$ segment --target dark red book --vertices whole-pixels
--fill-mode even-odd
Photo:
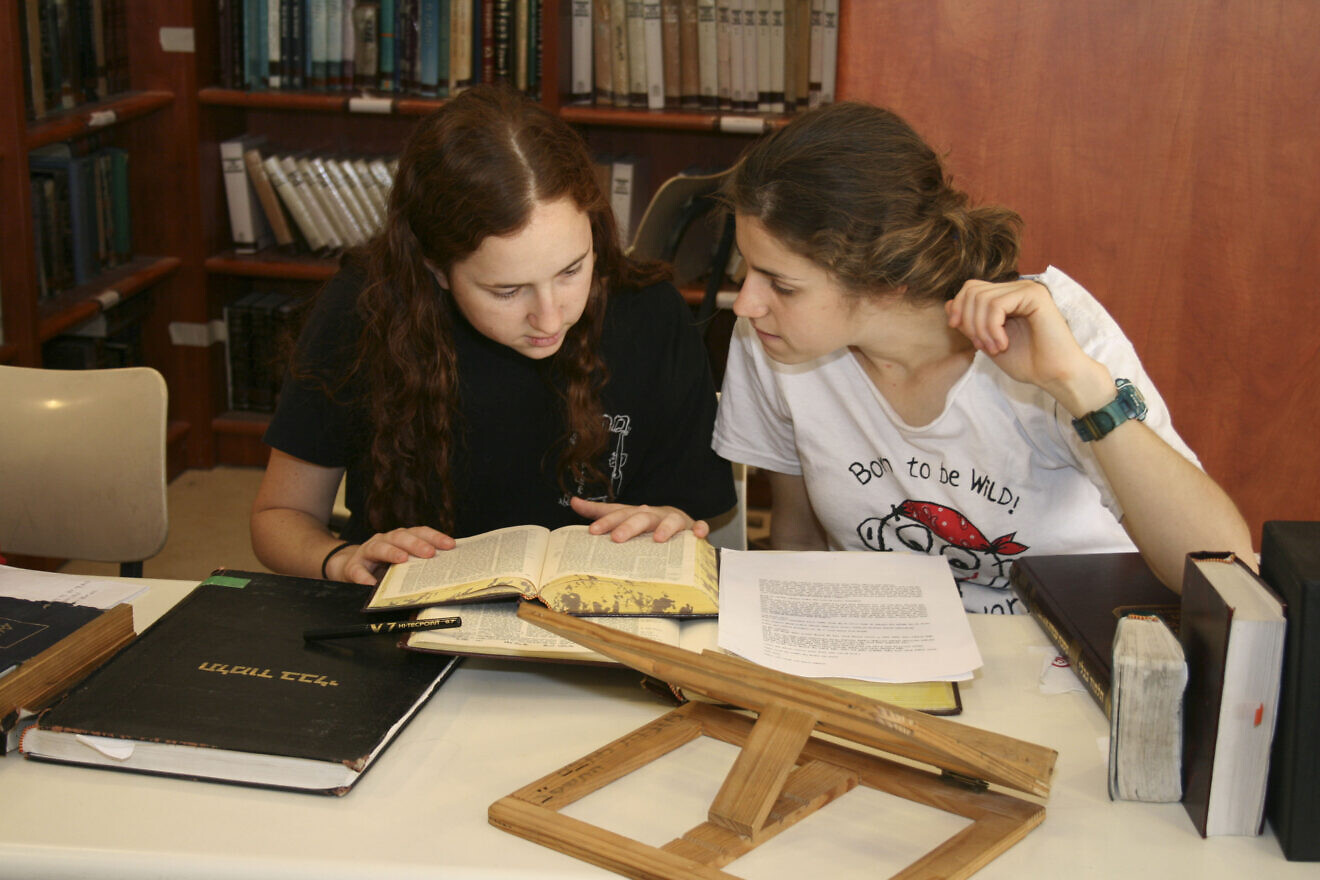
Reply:
[[[1288,629],[1285,641],[1279,712],[1271,761],[1265,814],[1289,860],[1320,861],[1320,756],[1316,732],[1320,727],[1320,521],[1268,521],[1263,526],[1261,552],[1261,575],[1285,602]]]
[[[1119,619],[1130,612],[1160,616],[1174,632],[1178,632],[1179,596],[1162,584],[1136,552],[1118,553],[1029,556],[1016,560],[1010,570],[1010,580],[1016,592],[1056,646],[1066,657],[1107,716],[1111,715],[1110,698],[1113,643]]]

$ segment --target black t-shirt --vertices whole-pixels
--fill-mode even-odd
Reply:
[[[611,481],[615,501],[631,504],[672,505],[699,519],[718,515],[736,504],[729,465],[710,449],[716,402],[707,356],[688,309],[672,285],[663,282],[641,290],[614,292],[607,305],[600,350],[610,374],[601,399],[611,429],[607,449],[598,466]],[[584,521],[572,510],[559,484],[558,459],[565,433],[562,399],[554,392],[554,358],[534,361],[480,334],[456,310],[453,333],[459,367],[460,409],[451,475],[455,501],[455,538],[532,522],[551,528]],[[317,465],[347,468],[346,503],[353,515],[342,537],[361,542],[373,533],[363,514],[371,479],[369,455],[371,435],[362,377],[355,376],[330,398],[321,382],[287,378],[265,440],[272,447]],[[353,359],[362,323],[355,306],[364,278],[360,267],[346,266],[320,294],[299,340],[297,358],[335,387]],[[439,475],[429,474],[430,498],[438,498]],[[429,522],[391,524],[439,526],[436,518]]]

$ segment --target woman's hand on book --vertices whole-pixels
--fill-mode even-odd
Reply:
[[[413,557],[432,558],[437,551],[453,549],[456,541],[450,536],[430,527],[396,528],[389,532],[376,534],[361,544],[348,546],[330,558],[326,569],[329,579],[374,585],[389,565],[404,562]]]
[[[656,542],[664,542],[679,532],[690,529],[698,537],[707,537],[710,526],[703,520],[694,520],[678,508],[665,506],[631,505],[590,501],[575,496],[571,501],[572,508],[580,515],[593,521],[588,528],[592,534],[609,534],[615,542],[627,541],[633,537],[650,532]]]

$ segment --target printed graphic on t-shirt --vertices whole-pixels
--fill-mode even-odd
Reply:
[[[611,437],[607,444],[607,462],[610,484],[610,492],[587,497],[585,482],[579,479],[577,486],[577,495],[591,501],[604,501],[619,497],[624,483],[625,469],[629,456],[626,450],[626,440],[631,432],[631,416],[626,414],[615,415],[605,414],[603,418]],[[561,505],[568,506],[570,497],[566,495],[561,498]],[[570,444],[576,441],[576,435],[570,438]]]
[[[936,503],[909,499],[896,506],[885,516],[867,518],[858,525],[857,532],[866,548],[879,551],[905,550],[930,555],[941,555],[947,559],[961,593],[963,584],[974,584],[1003,590],[1009,586],[1008,571],[1012,556],[1023,553],[1028,547],[1014,540],[1016,532],[990,540],[958,510]]]

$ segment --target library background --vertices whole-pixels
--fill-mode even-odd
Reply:
[[[1311,3],[1228,0],[1208,16],[1195,4],[1045,4],[1036,9],[998,0],[952,3],[917,0],[381,0],[19,0],[0,11],[0,200],[6,210],[0,249],[0,364],[73,368],[142,363],[162,371],[170,390],[169,473],[221,464],[260,465],[280,369],[268,351],[308,296],[335,272],[342,249],[365,240],[379,224],[393,157],[415,121],[468,83],[499,78],[520,88],[582,131],[609,180],[621,225],[631,231],[654,192],[673,175],[727,168],[752,139],[821,100],[863,99],[893,107],[942,150],[957,182],[980,200],[1006,203],[1024,215],[1024,271],[1059,265],[1096,293],[1131,336],[1189,443],[1241,506],[1257,536],[1264,519],[1320,519],[1320,467],[1304,441],[1320,432],[1320,410],[1307,403],[1320,375],[1313,343],[1279,344],[1320,321],[1320,298],[1296,296],[1296,279],[1320,277],[1320,247],[1279,247],[1278,242],[1320,242],[1313,154],[1320,127],[1309,103],[1320,86],[1320,64],[1312,49],[1320,13]],[[694,277],[684,291],[696,309],[707,279]]]

